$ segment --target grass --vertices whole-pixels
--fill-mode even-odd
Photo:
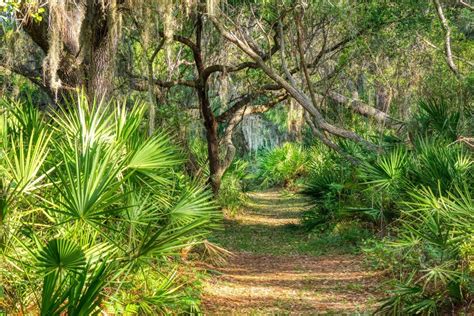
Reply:
[[[234,220],[226,220],[225,229],[215,234],[210,240],[218,244],[231,251],[241,251],[259,254],[282,255],[310,255],[314,256],[325,255],[348,254],[359,254],[361,244],[364,238],[369,237],[369,232],[362,228],[355,226],[350,229],[339,232],[337,231],[330,231],[322,233],[310,233],[294,224],[283,225],[270,228],[265,225],[243,225]]]
[[[302,226],[298,224],[302,214],[309,206],[305,198],[297,195],[284,192],[275,200],[275,192],[270,191],[265,194],[259,193],[253,194],[244,211],[226,219],[223,230],[216,232],[210,240],[232,251],[241,251],[259,254],[282,255],[311,255],[315,256],[333,254],[360,254],[360,246],[363,239],[370,237],[370,232],[354,223],[340,225],[331,231],[310,233]]]

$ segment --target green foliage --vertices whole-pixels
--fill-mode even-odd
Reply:
[[[106,307],[109,312],[117,314],[144,314],[149,315],[158,313],[161,314],[171,314],[178,310],[183,310],[183,306],[186,306],[185,312],[189,312],[191,314],[200,312],[198,300],[195,293],[189,293],[184,287],[184,283],[180,279],[177,268],[173,269],[165,275],[156,273],[157,267],[143,267],[143,272],[136,275],[137,279],[134,288],[121,289],[114,299],[106,303]],[[143,284],[151,289],[143,294]]]
[[[381,257],[387,264],[392,265],[396,277],[393,282],[394,288],[389,298],[384,301],[379,310],[381,313],[406,314],[414,313],[427,314],[435,314],[445,309],[469,300],[472,295],[472,271],[468,263],[470,259],[462,249],[472,248],[472,235],[474,231],[473,218],[474,201],[472,197],[471,188],[465,187],[457,188],[454,193],[438,195],[428,188],[421,187],[412,193],[412,200],[402,212],[398,236],[395,240],[385,243],[387,256]]]
[[[434,141],[419,139],[416,148],[417,153],[416,158],[416,164],[413,170],[415,184],[416,183],[422,184],[429,187],[433,190],[444,192],[451,191],[456,185],[460,185],[465,181],[472,183],[472,174],[474,166],[471,153],[466,152],[462,144],[448,144],[442,141]]]
[[[351,169],[349,165],[340,161],[339,163],[327,157],[317,165],[312,164],[311,171],[308,176],[304,187],[302,193],[310,198],[314,206],[303,215],[303,225],[308,229],[318,228],[318,230],[326,230],[334,226],[344,215],[344,209],[346,204],[352,195],[354,186],[352,182]]]
[[[448,140],[453,141],[457,139],[459,128],[461,115],[459,110],[449,104],[447,100],[443,99],[435,100],[437,99],[430,99],[428,100],[420,100],[418,107],[418,112],[415,118],[416,125],[416,132],[425,135],[434,135],[446,137]]]
[[[400,147],[395,149],[389,153],[380,157],[374,162],[365,162],[361,168],[363,173],[362,177],[366,180],[365,184],[378,191],[385,191],[392,190],[397,191],[406,184],[407,178],[407,166],[409,162],[408,154],[405,149]]]
[[[384,215],[376,205],[372,199],[373,193],[367,190],[366,183],[370,179],[362,176],[362,170],[370,166],[372,171],[379,171],[381,167],[377,168],[377,164],[372,161],[372,155],[365,155],[367,162],[356,167],[343,158],[336,155],[328,149],[318,145],[313,147],[312,162],[308,165],[311,171],[305,179],[304,187],[302,193],[311,199],[312,208],[305,213],[302,219],[305,227],[310,230],[315,229],[319,231],[331,231],[338,223],[348,221],[360,221],[365,222],[370,225],[384,221]],[[340,143],[354,154],[363,157],[362,153],[358,147],[354,146],[349,146],[345,143]]]
[[[184,181],[176,173],[182,162],[177,150],[165,134],[158,133],[149,137],[142,127],[146,107],[136,103],[130,111],[124,104],[108,103],[89,103],[85,97],[80,95],[76,102],[60,109],[48,120],[31,105],[5,101],[1,103],[2,127],[0,173],[0,222],[1,276],[9,281],[4,284],[9,311],[34,310],[43,315],[84,315],[97,314],[110,301],[120,302],[124,290],[135,288],[143,282],[141,271],[145,270],[158,287],[142,289],[142,294],[147,304],[135,305],[140,312],[151,313],[163,312],[171,308],[175,311],[197,307],[187,295],[179,274],[165,272],[181,248],[199,243],[204,240],[219,218],[209,193],[200,185]],[[160,265],[161,271],[150,269]]]
[[[44,276],[41,306],[41,315],[59,315],[66,310],[68,315],[85,315],[98,314],[98,309],[102,299],[101,292],[107,283],[107,268],[112,264],[104,262],[100,264],[92,264],[89,262],[86,266],[86,256],[80,247],[69,240],[61,239],[54,239],[49,241],[47,245],[40,250],[37,256],[37,261],[36,266],[45,270],[40,270]]]
[[[364,156],[354,147],[344,147],[357,156],[362,162],[356,166],[345,164],[326,150],[316,147],[315,164],[310,165],[311,171],[307,177],[303,193],[311,199],[313,207],[303,215],[303,223],[313,234],[323,232],[328,242],[343,243],[342,239],[333,233],[337,226],[347,222],[363,224],[367,228],[386,236],[381,242],[369,241],[365,251],[376,265],[392,273],[390,296],[380,306],[379,313],[399,315],[414,314],[438,314],[457,306],[464,306],[472,297],[473,214],[474,206],[472,196],[474,163],[472,154],[463,143],[455,142],[463,128],[458,105],[445,102],[419,102],[416,127],[410,131],[414,136],[413,144],[382,144],[386,151],[376,157],[369,155]],[[362,236],[354,233],[355,238],[361,238],[356,245],[363,239],[369,240],[370,234]]]
[[[35,1],[9,0],[5,0],[0,3],[0,13],[4,12],[8,14],[15,14],[24,10],[26,1],[26,12],[27,18],[34,19],[35,22],[40,22],[42,21],[46,11],[39,1]],[[0,18],[4,18],[1,15]]]
[[[227,211],[234,215],[237,212],[246,204],[247,198],[245,192],[245,182],[249,180],[251,177],[248,170],[249,168],[249,162],[242,160],[235,160],[223,176],[220,190],[216,201]]]
[[[258,178],[261,179],[263,187],[274,186],[279,186],[290,187],[294,184],[296,180],[307,172],[306,165],[308,158],[307,153],[304,148],[299,145],[292,143],[285,143],[283,146],[274,148],[266,151],[258,157],[258,163],[259,171]]]
[[[433,138],[417,138],[411,151],[399,149],[377,160],[380,162],[366,164],[363,170],[364,178],[369,179],[366,183],[369,187],[388,197],[384,207],[390,206],[390,201],[394,202],[391,207],[399,213],[397,222],[393,229],[396,237],[388,238],[381,244],[374,244],[366,250],[368,254],[377,259],[379,263],[393,273],[391,296],[385,300],[378,311],[382,314],[436,314],[467,302],[472,294],[472,273],[469,255],[472,248],[472,212],[474,208],[472,196],[472,180],[473,164],[472,153],[468,152],[462,144],[450,142],[458,136],[459,116],[455,111],[452,116],[450,110],[439,108],[439,103],[419,103],[423,114],[420,120],[425,127],[417,130],[421,135],[428,132],[437,136]]]
[[[340,221],[329,229],[325,229],[324,231],[317,231],[317,230],[310,234],[310,239],[305,247],[306,249],[310,248],[312,253],[319,254],[317,255],[328,253],[337,254],[360,253],[361,246],[364,241],[372,236],[372,232],[360,222],[352,220]]]

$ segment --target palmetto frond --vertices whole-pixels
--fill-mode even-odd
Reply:
[[[65,107],[60,108],[55,114],[54,118],[58,135],[64,136],[63,141],[67,141],[72,150],[84,150],[99,143],[112,143],[114,140],[114,114],[110,109],[107,103],[98,102],[94,101],[90,102],[84,94],[79,94],[77,98],[77,102],[73,104],[69,104]]]
[[[203,219],[211,220],[213,218],[218,218],[221,213],[216,211],[216,205],[212,202],[210,192],[208,192],[199,187],[195,186],[190,188],[183,193],[179,200],[172,208],[169,212],[169,224],[179,226],[198,220]]]
[[[418,155],[417,154],[418,166],[413,170],[418,182],[429,186],[434,190],[438,190],[442,193],[448,192],[454,187],[461,184],[465,180],[467,180],[473,169],[472,155],[464,150],[461,145],[457,144],[451,145],[426,139],[418,139],[416,148]]]
[[[117,161],[116,150],[112,147],[108,147],[98,144],[93,147],[88,147],[83,153],[79,152],[74,152],[71,158],[67,153],[63,153],[64,166],[58,172],[58,181],[54,183],[60,198],[55,205],[52,205],[52,210],[67,215],[66,219],[75,220],[81,219],[90,222],[99,223],[106,215],[111,214],[120,209],[120,204],[116,203],[125,193],[120,191],[120,186],[122,181],[119,177],[123,162]]]
[[[82,271],[75,275],[69,275],[61,277],[57,274],[50,274],[44,277],[41,310],[41,315],[48,316],[52,315],[57,316],[66,314],[79,316],[84,315],[98,315],[100,312],[99,306],[103,298],[102,292],[108,281],[109,265],[104,262],[96,265],[86,265]]]
[[[45,274],[56,272],[80,273],[86,265],[86,258],[84,253],[81,248],[71,241],[63,239],[53,239],[49,241],[47,245],[40,250],[37,256],[37,263],[38,267],[42,268]]]
[[[460,113],[450,107],[448,101],[444,99],[431,99],[427,100],[423,100],[419,102],[419,111],[417,119],[420,126],[420,131],[429,132],[434,132],[438,135],[446,137],[452,141],[456,140],[461,117]]]
[[[175,170],[182,162],[175,147],[170,143],[168,134],[160,133],[149,137],[141,125],[146,107],[138,103],[130,110],[123,104],[118,106],[88,101],[82,94],[75,104],[69,104],[68,109],[59,109],[52,120],[46,122],[31,108],[15,107],[16,114],[5,121],[2,112],[2,128],[8,136],[2,134],[0,153],[0,226],[7,222],[9,230],[0,236],[1,245],[7,259],[5,264],[14,266],[14,271],[20,271],[19,280],[29,273],[33,276],[21,285],[29,287],[28,293],[34,293],[38,298],[38,309],[42,315],[88,315],[97,313],[104,293],[103,289],[112,278],[115,282],[112,287],[118,287],[144,264],[158,261],[170,254],[178,253],[181,248],[202,241],[219,216],[208,192],[203,188],[177,178]],[[161,305],[154,310],[166,310],[179,287],[174,285],[174,275],[170,275],[147,301],[151,304]],[[15,131],[11,135],[7,129],[15,127]],[[24,295],[24,300],[31,300],[31,296]]]
[[[371,187],[378,189],[386,189],[396,187],[402,185],[407,180],[406,177],[407,166],[409,162],[408,153],[402,148],[395,148],[393,151],[386,155],[379,157],[376,162],[372,163],[368,162],[364,164],[362,169],[364,178],[366,179],[366,183]]]
[[[17,191],[24,193],[29,193],[41,187],[41,182],[46,178],[46,173],[52,170],[40,173],[48,154],[51,136],[43,130],[39,131],[32,130],[29,136],[27,136],[21,132],[17,138],[12,138],[7,152],[5,148],[3,154],[6,164],[7,175]]]
[[[30,135],[34,131],[40,131],[47,126],[44,122],[42,113],[38,109],[32,102],[21,102],[20,100],[10,99],[0,99],[0,108],[5,112],[3,115],[3,129],[15,134],[24,133],[22,134]]]
[[[171,144],[169,143],[168,138],[165,134],[157,134],[150,138],[137,142],[134,147],[128,149],[130,153],[130,157],[126,166],[127,168],[152,179],[161,184],[168,184],[169,176],[168,170],[180,163],[180,160]]]

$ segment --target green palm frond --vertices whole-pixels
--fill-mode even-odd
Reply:
[[[28,137],[21,132],[17,138],[12,138],[10,142],[11,147],[8,152],[2,152],[6,163],[7,172],[14,184],[15,189],[23,193],[29,193],[43,186],[41,183],[45,178],[47,173],[52,170],[41,173],[42,166],[48,155],[51,136],[52,135],[43,130],[38,132],[33,130]]]
[[[115,137],[118,142],[126,141],[128,140],[135,141],[136,134],[140,131],[140,127],[143,121],[146,110],[146,106],[140,103],[135,102],[129,111],[125,102],[117,105],[114,113],[115,117],[114,121],[115,123]]]
[[[87,315],[98,315],[100,312],[100,307],[103,297],[102,291],[108,282],[109,266],[104,262],[94,265],[87,264],[82,271],[74,276],[70,275],[61,278],[56,274],[49,274],[44,277],[41,308],[40,312],[42,316],[48,316],[52,315],[57,316],[66,314],[78,316]]]
[[[64,304],[68,295],[67,288],[70,283],[70,275],[78,276],[84,273],[86,263],[86,259],[84,253],[81,248],[71,241],[63,239],[53,239],[44,247],[39,251],[36,260],[41,272],[44,276],[41,309],[41,315],[59,315],[61,308]]]
[[[108,275],[110,272],[110,265],[104,262],[96,265],[88,265],[85,270],[89,273],[83,273],[78,277],[69,290],[69,294],[66,306],[67,306],[67,314],[71,316],[94,315],[100,314],[100,305],[104,296],[102,291],[108,282]]]
[[[423,274],[419,281],[423,281],[425,290],[429,286],[434,286],[435,288],[440,285],[447,286],[449,282],[454,281],[460,277],[461,273],[455,269],[456,263],[453,261],[446,261],[442,263],[442,264],[422,270]]]
[[[390,296],[382,301],[382,304],[378,308],[375,313],[377,315],[403,315],[413,302],[419,301],[423,299],[423,289],[419,286],[414,283],[415,273],[410,273],[407,277],[402,280],[395,283],[394,285],[394,289],[390,291]]]
[[[407,167],[409,162],[409,158],[406,150],[401,147],[398,147],[388,154],[380,157],[373,163],[367,162],[362,167],[363,176],[366,180],[366,184],[374,188],[384,190],[384,189],[397,188],[403,185],[407,181],[406,176]]]
[[[134,227],[140,225],[147,225],[151,222],[156,221],[163,220],[164,217],[160,214],[158,209],[155,204],[151,194],[147,194],[139,191],[131,191],[127,197],[127,203],[128,207],[124,211],[126,219],[130,222],[130,225]]]
[[[49,241],[47,245],[40,250],[37,256],[37,261],[38,267],[42,268],[45,274],[53,272],[60,272],[64,271],[74,273],[80,273],[86,264],[86,258],[84,253],[81,248],[71,241],[63,239],[54,239]]]
[[[33,133],[33,131],[40,131],[46,127],[43,120],[43,115],[30,99],[25,102],[13,99],[0,99],[0,109],[5,110],[3,127],[8,129],[15,134],[23,133],[29,135]]]
[[[422,314],[429,315],[434,315],[438,309],[439,305],[437,300],[430,298],[424,298],[426,299],[421,299],[410,304],[404,309],[404,313],[409,314],[418,315]]]
[[[217,220],[221,213],[217,212],[215,203],[212,202],[212,196],[210,192],[206,191],[199,187],[195,186],[190,188],[185,191],[177,203],[169,212],[169,221],[171,225],[180,226],[202,218],[209,219],[213,218]]]
[[[472,155],[464,150],[461,145],[457,144],[449,146],[445,143],[421,138],[417,140],[416,147],[417,152],[418,166],[412,171],[419,183],[429,186],[434,190],[438,190],[442,193],[450,191],[454,186],[459,185],[472,174],[473,168],[473,160]]]
[[[467,183],[463,185],[459,187],[457,187],[452,192],[448,193],[448,198],[444,200],[444,206],[445,211],[443,215],[450,219],[452,221],[452,225],[455,226],[455,230],[456,234],[461,234],[465,236],[474,235],[474,198],[472,195],[472,188],[469,187]]]
[[[166,171],[173,167],[178,165],[181,162],[174,149],[169,142],[166,134],[159,134],[140,142],[136,148],[131,149],[130,156],[131,156],[126,167],[149,177],[159,183],[166,184],[169,182],[166,176]]]
[[[419,110],[417,116],[417,120],[420,132],[427,134],[431,132],[443,137],[446,137],[452,141],[456,140],[461,116],[459,112],[444,99],[429,99],[419,101]]]
[[[61,198],[52,209],[53,210],[66,215],[71,220],[85,220],[91,223],[94,222],[98,223],[105,217],[122,208],[115,203],[126,193],[120,191],[120,186],[123,180],[118,178],[119,172],[122,168],[123,163],[116,160],[116,151],[114,147],[105,148],[101,144],[94,147],[89,147],[82,154],[76,151],[72,158],[63,152],[64,166],[58,172],[59,181],[54,184]]]
[[[0,113],[3,123],[0,147],[0,246],[5,259],[0,268],[6,269],[15,288],[10,289],[18,298],[18,306],[27,306],[39,315],[94,315],[100,312],[105,294],[113,296],[114,291],[137,286],[137,273],[151,264],[155,265],[167,256],[176,254],[184,247],[202,242],[221,217],[204,186],[195,184],[176,170],[182,162],[179,153],[167,134],[161,133],[149,137],[143,123],[146,106],[137,103],[131,110],[125,103],[118,106],[91,102],[84,96],[79,96],[76,103],[69,104],[68,109],[60,108],[51,120],[46,120],[29,109],[18,108],[18,115],[14,116],[9,111]],[[160,276],[161,282],[154,292],[148,292],[146,296],[154,311],[163,311],[182,299],[183,291],[177,283],[176,274]],[[153,270],[153,278],[161,272]],[[50,240],[46,245],[42,245],[43,240]],[[169,256],[165,262],[173,261]]]
[[[54,119],[57,126],[56,129],[60,131],[59,135],[64,134],[65,139],[69,144],[72,149],[78,149],[78,144],[81,151],[100,143],[112,143],[114,140],[114,133],[115,129],[114,124],[114,113],[111,111],[108,103],[99,103],[95,101],[90,102],[84,94],[79,94],[77,98],[77,103],[73,104],[68,104],[55,112]]]
[[[177,269],[173,269],[168,275],[164,276],[161,282],[157,284],[153,292],[153,294],[144,298],[143,302],[141,302],[140,307],[146,312],[152,314],[158,312],[165,314],[169,314],[173,312],[173,308],[170,308],[175,302],[181,299],[182,295],[179,291],[181,287],[180,285],[176,285]]]
[[[210,223],[209,219],[201,218],[188,223],[188,224],[175,228],[169,227],[165,227],[154,231],[152,226],[150,224],[142,237],[142,242],[135,252],[134,258],[161,256],[175,254],[181,249],[186,246],[193,244],[193,240],[197,239],[205,234],[203,231],[199,229]]]

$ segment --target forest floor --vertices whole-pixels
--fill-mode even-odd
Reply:
[[[207,266],[208,271],[212,276],[205,281],[203,298],[203,310],[206,315],[247,315],[290,314],[305,315],[323,314],[336,315],[345,314],[363,314],[374,309],[377,300],[384,295],[378,290],[382,277],[380,272],[370,270],[364,264],[362,255],[354,253],[353,248],[340,240],[330,241],[324,238],[319,239],[311,236],[298,225],[301,214],[308,208],[307,203],[302,197],[273,190],[250,194],[248,208],[244,211],[225,220],[225,229],[217,234],[213,241],[233,252],[233,256],[229,257],[227,263],[221,266]]]

